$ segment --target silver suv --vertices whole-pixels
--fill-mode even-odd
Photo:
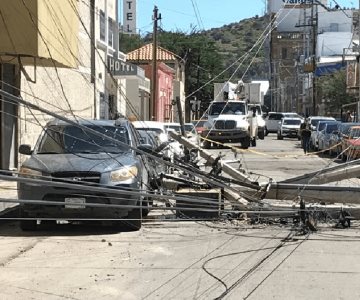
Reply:
[[[265,123],[266,129],[265,127],[265,132],[266,136],[268,133],[277,133],[279,128],[279,125],[282,119],[282,118],[286,117],[291,118],[297,118],[301,120],[302,123],[304,121],[302,117],[296,113],[290,112],[269,112],[267,117],[266,118]]]
[[[302,120],[298,118],[292,118],[284,117],[281,121],[279,128],[277,132],[277,138],[278,140],[282,140],[285,136],[287,137],[291,137],[296,138],[298,135],[298,131],[299,131]]]
[[[24,182],[18,182],[18,198],[25,201],[20,206],[21,218],[31,218],[21,220],[20,225],[23,230],[36,230],[37,219],[49,218],[54,219],[73,219],[102,218],[119,219],[128,218],[125,223],[131,228],[137,230],[141,227],[142,210],[148,209],[148,202],[136,194],[130,195],[122,195],[111,193],[113,189],[128,190],[147,189],[150,176],[145,167],[147,163],[145,155],[140,155],[130,148],[143,149],[139,143],[137,133],[129,121],[122,119],[114,121],[107,121],[91,120],[78,122],[82,126],[77,126],[57,120],[49,121],[32,151],[30,145],[20,145],[19,152],[30,157],[21,165],[20,176],[45,180],[43,184]],[[88,203],[103,204],[119,204],[120,208],[95,207],[87,206]],[[50,202],[62,202],[63,205],[40,204],[32,203],[31,200],[42,200]],[[66,183],[70,186],[67,187],[59,187],[47,185],[46,181]],[[89,191],[88,186],[107,187],[106,191],[99,192]],[[99,135],[86,130],[86,128],[96,131]],[[70,187],[76,183],[76,187]]]

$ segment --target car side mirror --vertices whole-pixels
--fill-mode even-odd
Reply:
[[[22,154],[27,155],[31,155],[32,153],[31,146],[27,144],[23,144],[19,146],[19,153]]]

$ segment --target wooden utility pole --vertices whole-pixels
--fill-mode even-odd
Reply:
[[[312,5],[311,14],[311,18],[313,31],[312,38],[312,48],[313,59],[312,60],[313,66],[312,89],[312,115],[317,115],[317,98],[316,79],[315,75],[316,69],[316,52],[317,44],[318,24],[318,14],[317,3],[313,3]],[[314,7],[315,9],[315,14],[314,11]]]
[[[153,15],[153,39],[152,60],[152,74],[151,85],[151,89],[150,110],[150,120],[155,120],[156,107],[157,93],[157,36],[158,22],[161,18],[161,14],[158,14],[158,10],[157,6],[154,6]]]

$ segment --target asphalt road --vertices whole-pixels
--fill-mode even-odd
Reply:
[[[332,220],[322,224],[316,233],[299,235],[291,229],[291,224],[261,224],[249,225],[246,221],[199,222],[171,219],[164,221],[156,219],[154,210],[152,219],[147,220],[140,232],[117,232],[110,227],[75,225],[43,226],[41,230],[33,233],[22,233],[16,221],[0,224],[0,299],[356,299],[360,297],[360,265],[359,261],[360,245],[360,226],[356,223],[349,229],[334,229]],[[279,180],[304,173],[330,164],[329,158],[313,155],[304,156],[297,140],[276,141],[276,135],[270,135],[263,141],[259,141],[258,146],[238,155],[243,167],[256,174],[251,175],[265,181],[268,177]],[[222,152],[230,160],[235,158],[230,149],[213,149],[214,153]]]

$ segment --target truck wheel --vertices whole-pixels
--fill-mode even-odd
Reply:
[[[248,149],[250,145],[250,137],[246,137],[242,139],[241,142],[241,148],[244,149]]]
[[[203,143],[203,148],[206,149],[210,149],[211,147],[211,143],[209,141],[205,140]]]
[[[259,139],[264,140],[265,136],[265,132],[264,134],[265,128],[263,131],[259,131],[258,134]]]
[[[252,147],[256,147],[256,138],[252,138],[254,139],[251,139],[251,145]]]

